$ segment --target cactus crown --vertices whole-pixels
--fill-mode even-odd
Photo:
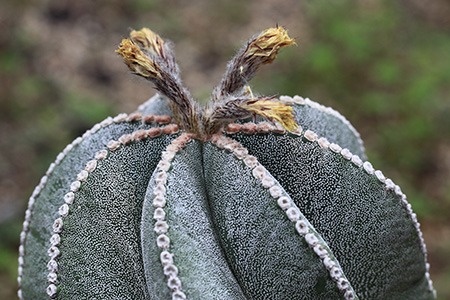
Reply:
[[[195,138],[205,141],[210,139],[213,134],[217,133],[225,126],[238,119],[244,119],[258,115],[272,122],[276,122],[289,131],[295,130],[297,125],[294,119],[292,107],[272,97],[254,96],[250,88],[247,84],[261,65],[271,63],[275,58],[281,48],[295,44],[294,40],[288,36],[287,31],[282,27],[277,26],[266,30],[252,37],[228,64],[227,70],[220,84],[214,90],[211,103],[201,109],[180,81],[179,70],[169,43],[165,42],[160,36],[147,28],[131,32],[129,38],[123,39],[116,52],[123,57],[124,61],[132,72],[153,82],[157,90],[168,97],[174,117],[179,126]]]

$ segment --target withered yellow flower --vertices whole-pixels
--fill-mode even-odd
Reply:
[[[270,100],[257,100],[255,99],[241,104],[240,107],[255,114],[259,115],[269,120],[279,122],[287,131],[294,131],[298,126],[295,120],[292,106],[282,103],[278,101]]]
[[[275,59],[278,52],[281,48],[295,44],[294,39],[290,38],[288,34],[286,29],[278,26],[278,27],[269,28],[262,32],[255,40],[250,43],[246,52],[246,56],[249,57],[255,56],[266,57],[264,63],[271,63]]]
[[[131,71],[153,82],[157,90],[168,98],[175,118],[180,127],[189,132],[194,134],[199,138],[207,138],[221,130],[228,123],[234,120],[247,118],[252,115],[259,115],[270,121],[278,123],[289,131],[294,131],[297,127],[292,107],[271,98],[254,96],[251,89],[247,84],[260,65],[272,62],[281,48],[294,44],[294,40],[289,37],[285,29],[279,26],[267,29],[251,39],[231,62],[222,82],[214,96],[216,101],[214,105],[202,109],[192,98],[187,90],[183,86],[179,77],[179,70],[169,45],[158,35],[148,28],[143,28],[137,31],[131,31],[129,38],[123,39],[116,52],[121,55]]]
[[[147,28],[143,28],[138,31],[133,30],[130,34],[130,37],[132,41],[140,46],[143,50],[147,51],[152,54],[162,57],[164,57],[164,52],[163,48],[164,46],[164,42],[162,38],[151,30]]]
[[[160,78],[161,76],[159,68],[154,61],[144,54],[140,48],[136,43],[129,39],[123,39],[118,48],[116,52],[123,57],[124,61],[131,70],[137,74],[147,78]]]

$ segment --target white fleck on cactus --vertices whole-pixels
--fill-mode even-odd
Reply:
[[[294,43],[282,27],[269,29],[251,38],[230,63],[223,80],[213,93],[211,102],[205,109],[196,104],[181,83],[177,64],[167,43],[149,29],[131,32],[130,38],[122,41],[118,51],[132,71],[152,81],[159,93],[130,115],[122,114],[101,122],[65,148],[50,167],[30,198],[20,239],[19,258],[19,298],[26,299],[356,299],[431,299],[436,296],[429,275],[425,246],[417,219],[400,188],[367,161],[359,134],[340,113],[307,99],[283,96],[278,98],[254,96],[247,84],[260,65],[272,62],[280,48]]]

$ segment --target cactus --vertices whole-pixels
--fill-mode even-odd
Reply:
[[[212,94],[212,100],[204,109],[194,101],[179,79],[179,71],[168,43],[148,29],[130,32],[130,37],[122,41],[117,51],[133,72],[151,81],[159,92],[132,114],[108,118],[68,145],[51,165],[30,198],[20,239],[18,293],[20,299],[378,299],[431,299],[436,296],[430,279],[425,246],[417,219],[401,189],[367,161],[359,134],[343,116],[310,100],[299,97],[267,97],[255,95],[247,84],[261,65],[273,62],[280,49],[294,43],[283,28],[277,26],[252,37],[229,63],[224,78]]]

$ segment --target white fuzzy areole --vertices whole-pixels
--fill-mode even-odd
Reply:
[[[341,114],[337,111],[330,107],[327,107],[309,99],[310,98],[304,98],[297,95],[293,97],[283,95],[279,97],[280,100],[289,103],[294,103],[300,105],[305,105],[319,110],[325,113],[333,116],[340,120],[344,124],[348,126],[348,127],[353,133],[356,136],[362,150],[364,150],[364,144],[359,133],[353,126],[348,119],[347,119]]]

